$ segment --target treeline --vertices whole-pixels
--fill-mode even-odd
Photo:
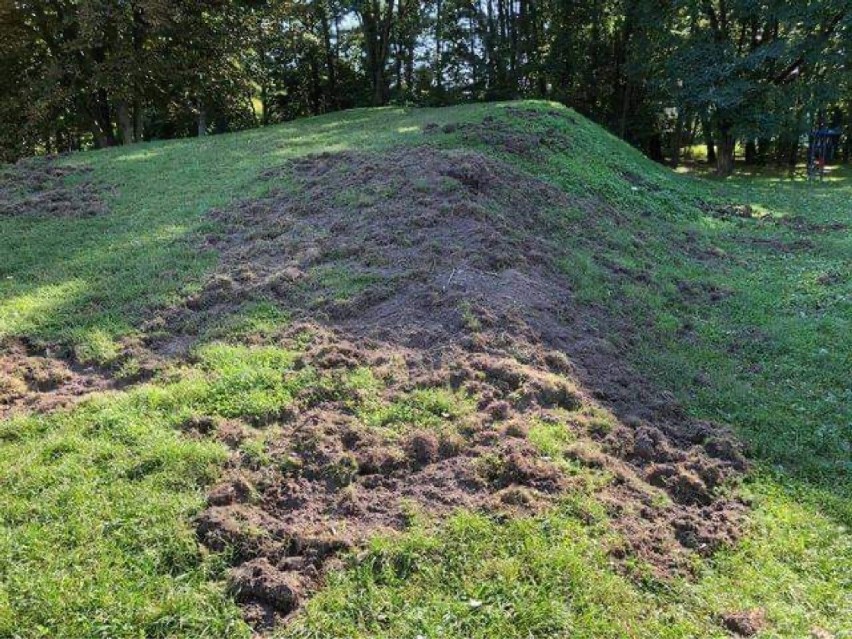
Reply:
[[[677,163],[685,147],[701,142],[722,175],[732,172],[735,147],[743,146],[748,162],[795,162],[804,132],[817,125],[852,128],[852,0],[378,0],[0,0],[0,157],[6,161],[29,155],[236,130],[350,107],[393,103],[433,105],[470,101],[536,97],[560,101],[593,118],[656,159]],[[848,160],[852,152],[849,135],[838,152]]]

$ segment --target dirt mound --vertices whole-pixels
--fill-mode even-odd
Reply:
[[[56,164],[54,160],[27,160],[0,168],[0,216],[78,217],[86,217],[106,213],[107,209],[103,196],[103,189],[94,183],[89,176],[90,169],[83,167],[69,167]]]
[[[725,614],[722,620],[722,624],[725,628],[736,636],[741,637],[751,637],[759,633],[767,625],[765,611],[761,609],[752,609]]]
[[[271,194],[212,214],[223,230],[206,242],[221,253],[220,267],[200,293],[156,320],[184,338],[253,299],[275,300],[308,326],[314,341],[299,365],[321,371],[325,381],[304,395],[266,443],[265,463],[236,450],[225,482],[210,493],[209,507],[198,519],[199,538],[213,549],[233,548],[232,587],[255,625],[271,625],[296,609],[340,554],[382,530],[403,530],[419,512],[441,515],[459,507],[531,513],[555,501],[577,482],[560,462],[541,454],[527,437],[530,426],[543,421],[571,431],[574,441],[564,458],[612,478],[597,492],[625,541],[612,556],[644,558],[662,575],[689,570],[691,553],[707,553],[738,538],[744,507],[722,490],[746,464],[735,442],[723,428],[689,419],[675,398],[654,388],[621,358],[635,328],[601,308],[577,303],[559,268],[560,247],[552,240],[589,216],[614,214],[605,203],[575,198],[507,164],[470,151],[441,151],[427,147],[393,150],[380,155],[352,152],[307,157],[265,175]],[[472,404],[465,414],[432,413],[421,426],[405,399],[421,390],[455,393]],[[379,406],[402,405],[399,419],[365,417],[363,395],[343,382],[353,370],[369,370],[379,379]],[[588,417],[597,411],[613,412],[615,425]]]
[[[264,176],[273,186],[271,196],[215,212],[213,218],[225,226],[224,234],[209,237],[207,244],[222,253],[222,268],[201,293],[188,301],[184,313],[188,328],[202,324],[205,316],[215,317],[247,299],[272,297],[362,335],[425,344],[464,331],[467,313],[461,312],[478,304],[489,310],[483,322],[502,322],[514,314],[519,329],[530,315],[536,315],[536,326],[558,328],[556,318],[569,310],[570,292],[564,284],[542,272],[557,250],[545,239],[552,227],[569,225],[558,211],[591,209],[589,203],[567,197],[565,193],[510,166],[477,153],[416,148],[375,155],[351,152],[308,157]],[[275,189],[276,184],[293,179],[298,183],[297,195]],[[180,317],[169,317],[170,326]]]
[[[328,565],[342,551],[353,549],[378,532],[404,530],[418,513],[443,515],[459,508],[533,512],[551,502],[568,487],[571,480],[533,448],[522,429],[508,427],[512,416],[540,414],[543,405],[556,406],[555,398],[566,398],[567,380],[516,363],[518,375],[510,385],[491,384],[477,373],[482,361],[460,349],[448,352],[438,362],[420,350],[378,344],[372,347],[354,347],[339,332],[301,324],[292,329],[294,335],[314,334],[301,365],[320,367],[323,377],[322,390],[308,389],[263,451],[268,461],[261,465],[243,452],[236,452],[224,481],[208,495],[209,508],[198,518],[199,536],[206,545],[217,550],[231,549],[237,562],[231,578],[251,622],[266,627],[290,613],[319,582]],[[388,424],[366,424],[357,407],[363,404],[358,391],[340,383],[348,373],[369,367],[381,382],[380,396],[369,400],[387,406],[404,406],[413,393],[434,389],[476,402],[468,413],[453,415],[442,413],[439,408],[426,409],[429,426],[414,426],[408,413]],[[272,589],[283,579],[296,593],[280,599],[264,593],[258,582],[268,580]],[[218,427],[196,419],[185,429],[216,432]],[[246,569],[264,561],[260,571]],[[503,410],[492,410],[500,401],[505,403]]]

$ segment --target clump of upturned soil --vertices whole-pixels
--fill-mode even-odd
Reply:
[[[435,359],[420,349],[372,342],[356,348],[341,333],[317,326],[296,325],[289,335],[304,335],[308,329],[312,337],[299,365],[316,367],[329,383],[306,390],[266,444],[263,465],[237,451],[223,480],[208,496],[209,508],[197,519],[201,541],[214,550],[232,549],[236,562],[230,578],[238,600],[244,603],[247,617],[256,627],[266,627],[289,615],[319,582],[341,551],[351,550],[377,533],[405,530],[416,514],[445,515],[458,508],[513,512],[534,512],[551,503],[571,482],[555,464],[538,454],[522,430],[503,432],[494,416],[483,404],[505,403],[502,413],[525,419],[580,402],[568,382],[554,372],[546,372],[507,359],[497,365],[457,347]],[[406,422],[385,426],[369,426],[359,416],[360,390],[336,386],[354,367],[369,367],[383,384],[378,397],[369,401],[389,404],[417,391],[435,389],[478,400],[478,404],[460,415],[431,414],[431,426],[415,426]],[[221,421],[196,417],[186,423],[186,432],[219,434]],[[499,366],[512,370],[508,384]],[[287,590],[279,591],[278,583],[286,583]]]
[[[45,412],[73,404],[90,393],[115,387],[116,381],[105,371],[76,364],[70,360],[40,349],[29,347],[21,341],[0,342],[0,420],[14,413],[24,411]]]
[[[730,632],[736,636],[741,637],[752,637],[759,633],[766,625],[765,611],[760,608],[729,613],[725,615],[722,620],[723,626]]]
[[[89,175],[90,169],[86,167],[70,167],[57,164],[55,160],[26,160],[13,165],[0,168],[0,216],[72,217],[76,218],[87,217],[105,213],[108,209],[103,197],[103,188],[95,184]]]
[[[612,215],[606,203],[575,198],[504,163],[475,152],[412,148],[374,154],[351,152],[304,157],[265,175],[272,193],[213,213],[224,230],[206,242],[221,253],[220,267],[200,293],[157,320],[184,337],[203,330],[205,323],[256,299],[274,300],[308,326],[313,341],[299,363],[337,381],[359,367],[369,368],[381,382],[378,401],[388,403],[419,389],[443,389],[470,398],[472,409],[463,415],[435,415],[428,428],[404,422],[370,427],[363,417],[361,393],[336,384],[306,391],[266,443],[265,463],[236,450],[225,482],[211,492],[208,509],[198,519],[198,535],[209,548],[233,550],[232,587],[255,626],[274,624],[296,609],[340,555],[378,532],[404,530],[418,512],[439,516],[458,508],[535,513],[572,488],[564,465],[540,455],[527,438],[530,425],[542,419],[572,430],[577,443],[566,450],[566,458],[612,478],[598,493],[625,542],[612,556],[643,558],[662,576],[688,570],[690,553],[706,554],[737,539],[745,507],[723,490],[746,466],[738,445],[724,428],[690,419],[674,397],[656,389],[624,361],[621,350],[632,341],[635,328],[601,308],[577,303],[557,265],[556,236],[571,232],[571,209],[581,209],[587,217]],[[612,411],[612,423],[572,417],[590,410]],[[305,325],[292,328],[304,336]]]

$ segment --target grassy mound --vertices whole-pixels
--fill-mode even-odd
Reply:
[[[279,636],[698,637],[764,632],[768,636],[831,636],[852,627],[850,511],[849,293],[848,177],[814,187],[762,178],[714,183],[671,174],[569,110],[542,102],[429,110],[354,111],[231,136],[155,144],[73,156],[39,169],[32,163],[4,171],[0,187],[11,198],[0,215],[0,411],[0,489],[14,498],[0,505],[0,636],[248,636],[247,621]],[[733,426],[754,463],[746,475],[735,444],[717,424]]]

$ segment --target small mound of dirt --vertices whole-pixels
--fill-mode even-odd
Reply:
[[[237,420],[216,419],[206,416],[197,416],[188,419],[180,425],[180,429],[188,436],[194,438],[213,438],[220,441],[231,448],[236,448],[250,436],[250,428]]]
[[[542,324],[559,313],[571,296],[565,286],[539,273],[555,250],[548,243],[546,229],[568,224],[558,210],[591,206],[510,166],[477,153],[421,148],[391,151],[379,156],[353,152],[307,157],[265,175],[265,180],[276,182],[283,171],[299,185],[296,195],[275,191],[268,197],[216,212],[211,216],[225,227],[225,234],[208,238],[208,246],[221,252],[221,267],[202,292],[188,300],[184,309],[169,309],[165,321],[180,332],[198,330],[207,318],[214,319],[252,298],[275,298],[290,307],[350,328],[355,335],[406,337],[410,343],[432,344],[439,333],[460,333],[467,322],[490,321],[463,311],[484,300],[492,314],[537,314]]]
[[[402,424],[389,428],[367,426],[353,408],[353,394],[305,392],[265,446],[263,465],[235,451],[228,474],[208,495],[208,509],[199,516],[197,527],[200,540],[215,551],[230,548],[235,561],[233,583],[249,583],[238,592],[250,622],[261,628],[281,622],[321,583],[325,572],[336,565],[338,554],[356,548],[377,533],[407,530],[413,513],[444,516],[459,508],[515,514],[538,513],[571,487],[573,480],[557,462],[542,455],[528,440],[529,425],[541,419],[571,429],[569,416],[596,402],[547,365],[547,361],[564,368],[564,361],[523,340],[513,342],[519,350],[529,352],[531,359],[523,362],[503,351],[479,352],[455,343],[435,352],[366,339],[357,348],[343,330],[300,324],[289,329],[289,336],[312,334],[301,364],[307,367],[319,359],[332,379],[342,379],[354,361],[367,363],[396,362],[380,378],[384,387],[375,401],[393,402],[413,391],[453,388],[477,400],[475,409],[460,415],[443,414],[433,430]],[[664,575],[689,569],[688,553],[708,554],[736,540],[744,507],[717,494],[715,489],[730,479],[741,459],[734,444],[709,425],[684,430],[686,439],[702,439],[697,433],[714,433],[706,449],[697,443],[686,447],[660,429],[638,419],[600,436],[599,447],[581,431],[572,434],[581,439],[565,451],[566,457],[616,478],[599,495],[613,513],[613,523],[628,542],[622,556],[640,557]],[[216,435],[221,429],[220,421],[196,417],[187,422],[185,430]],[[281,581],[298,595],[277,598],[275,587]],[[494,421],[494,413],[513,415],[506,424]]]
[[[765,612],[761,609],[753,609],[749,610],[734,612],[724,615],[722,622],[723,626],[730,632],[739,637],[752,637],[759,633],[766,625]]]
[[[540,456],[520,431],[503,436],[493,428],[490,413],[484,409],[460,416],[443,415],[435,429],[414,428],[403,424],[392,430],[365,426],[352,412],[351,398],[344,393],[305,393],[291,419],[281,424],[264,451],[269,462],[259,466],[236,451],[228,474],[208,495],[208,508],[197,519],[198,536],[206,546],[218,551],[230,548],[236,561],[231,580],[240,586],[238,600],[246,605],[247,615],[255,624],[267,625],[284,619],[300,599],[287,592],[281,601],[274,587],[282,580],[292,590],[296,582],[307,592],[315,588],[335,557],[383,531],[406,530],[413,510],[443,516],[458,508],[494,511],[535,512],[566,488],[568,479],[556,465]],[[470,354],[458,349],[429,365],[420,351],[397,347],[392,352],[403,368],[386,377],[381,401],[390,402],[414,390],[447,389],[448,380],[456,379],[461,390],[475,383],[479,390],[497,398],[512,393],[510,389],[453,377],[453,370],[472,369]],[[339,334],[314,325],[312,341],[304,357],[307,366],[317,356],[340,365],[325,371],[334,377],[346,373],[349,358],[371,363],[390,355],[387,344],[357,349]],[[187,422],[183,430],[214,435],[221,429],[220,421],[196,416]],[[520,413],[526,421],[543,409],[531,403]],[[338,344],[347,357],[329,357]],[[304,325],[291,328],[293,334],[304,332]]]
[[[270,617],[270,612],[287,615],[299,605],[302,589],[298,576],[294,571],[281,570],[274,566],[265,558],[259,558],[246,563],[233,570],[230,575],[228,585],[236,600],[246,605],[246,619],[256,625],[269,625],[275,619]]]
[[[72,217],[76,218],[87,217],[102,214],[108,210],[103,197],[103,189],[92,181],[89,175],[91,169],[84,167],[68,167],[57,164],[55,160],[26,160],[13,165],[0,168],[0,216]]]

